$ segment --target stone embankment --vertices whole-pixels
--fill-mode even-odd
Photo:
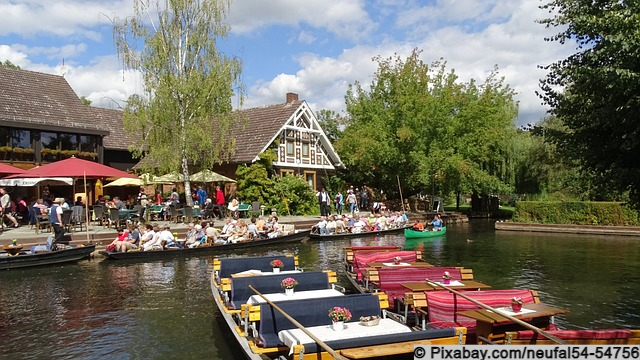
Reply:
[[[632,226],[602,226],[582,225],[560,224],[538,224],[522,223],[503,221],[499,221],[495,223],[495,230],[497,230],[528,232],[543,232],[560,233],[579,234],[602,235],[633,236],[640,237],[640,227]]]

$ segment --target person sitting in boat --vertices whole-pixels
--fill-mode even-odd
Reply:
[[[344,233],[347,231],[346,224],[346,219],[345,215],[343,215],[338,219],[336,220],[336,224],[335,233],[339,234]]]
[[[330,234],[335,234],[336,230],[336,221],[334,216],[333,215],[329,217],[329,219],[326,224],[326,230],[327,234],[332,235]]]
[[[433,225],[433,231],[441,231],[442,229],[442,222],[438,214],[436,214],[435,216],[434,214],[434,219],[431,221],[431,225]]]
[[[128,238],[122,245],[126,247],[126,251],[135,250],[139,249],[140,237],[141,235],[139,230],[135,224],[130,222],[127,226],[128,230]]]
[[[250,240],[251,239],[260,239],[260,235],[258,231],[258,228],[256,224],[257,220],[254,216],[252,216],[250,222],[247,226],[247,232]]]
[[[117,235],[116,237],[108,247],[109,248],[113,248],[115,251],[120,252],[125,252],[127,248],[127,246],[122,244],[128,239],[128,232],[122,227],[121,227],[117,229]]]
[[[191,222],[191,223],[188,224],[188,229],[185,235],[185,239],[178,239],[175,241],[181,242],[183,246],[182,245],[183,248],[187,246],[187,243],[193,243],[195,240],[195,235],[196,231],[195,228],[195,224]]]
[[[273,216],[272,230],[268,235],[269,238],[273,238],[278,237],[282,235],[282,230],[279,224],[278,223],[278,218],[277,216]]]
[[[366,227],[365,221],[361,218],[360,217],[356,217],[355,222],[352,229],[352,233],[361,233]]]
[[[206,236],[202,226],[203,225],[197,224],[195,226],[194,224],[194,229],[192,234],[187,236],[187,240],[185,244],[185,247],[192,248],[198,247],[201,243],[202,244],[206,243]]]
[[[346,228],[347,232],[353,232],[353,229],[356,221],[352,215],[350,213],[347,217]]]
[[[328,234],[327,227],[327,223],[326,216],[321,216],[320,220],[316,225],[312,227],[312,232],[318,234],[324,235]]]
[[[229,241],[234,244],[241,241],[245,241],[248,240],[249,235],[248,234],[248,230],[246,222],[242,220],[237,223],[237,225],[233,231],[231,236],[229,237]]]
[[[237,221],[227,217],[225,220],[225,224],[222,229],[220,234],[219,237],[226,241],[233,233],[235,227],[237,223]]]
[[[424,226],[420,221],[420,220],[416,218],[412,228],[414,229],[412,230],[422,231],[424,230]]]
[[[179,244],[176,242],[174,237],[170,230],[170,226],[165,226],[158,236],[163,248],[179,248]]]
[[[153,248],[154,240],[156,233],[154,230],[154,226],[150,224],[147,224],[143,230],[143,234],[141,236],[140,242],[140,246],[142,246],[143,251],[148,251],[152,249]],[[159,246],[155,248],[160,248]]]

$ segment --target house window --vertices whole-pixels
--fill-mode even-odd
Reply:
[[[96,136],[84,135],[80,135],[80,151],[83,152],[91,152],[96,153],[97,151],[97,138]]]
[[[304,174],[306,182],[307,182],[312,189],[316,190],[316,172],[312,171],[305,171]]]
[[[77,135],[75,134],[61,133],[59,137],[60,142],[62,151],[63,150],[78,150],[78,142]]]
[[[294,154],[294,143],[292,142],[287,142],[287,155],[289,156],[293,156]]]
[[[307,143],[303,143],[302,146],[302,156],[305,158],[309,158],[309,144]]]
[[[16,161],[27,161],[34,162],[34,154],[35,152],[32,147],[31,140],[31,132],[28,130],[24,130],[14,129],[11,134],[13,150],[13,154],[12,159]]]
[[[295,170],[287,169],[282,169],[280,170],[280,174],[283,178],[285,175],[289,175],[293,176],[295,174],[294,171]]]

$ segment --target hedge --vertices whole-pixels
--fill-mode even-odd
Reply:
[[[567,224],[590,225],[621,226],[625,226],[640,225],[638,211],[625,204],[616,202],[553,202],[531,201],[521,201],[516,204],[516,209],[513,220],[517,222],[549,224]]]

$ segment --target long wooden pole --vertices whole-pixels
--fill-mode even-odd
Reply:
[[[83,172],[84,186],[84,191],[85,197],[84,195],[85,205],[85,218],[86,224],[85,222],[86,231],[87,243],[91,243],[89,235],[89,230],[88,228],[90,224],[89,221],[89,212],[88,205],[89,199],[88,197],[87,186],[86,171]]]
[[[498,309],[491,307],[464,294],[449,287],[433,281],[427,281],[432,286],[437,286],[445,289],[454,294],[466,299],[483,308],[494,312],[522,326],[532,330],[541,335],[559,344],[568,344],[565,341],[535,326],[509,315]]]
[[[248,287],[257,294],[271,306],[279,312],[312,339],[326,351],[335,359],[340,360],[347,360],[347,358],[339,354],[325,343],[308,330],[301,324],[268,299],[256,289],[251,285]]]
[[[404,205],[402,192],[399,177],[399,175],[397,175],[397,183],[398,181],[399,190],[401,201],[402,211],[405,211]]]

